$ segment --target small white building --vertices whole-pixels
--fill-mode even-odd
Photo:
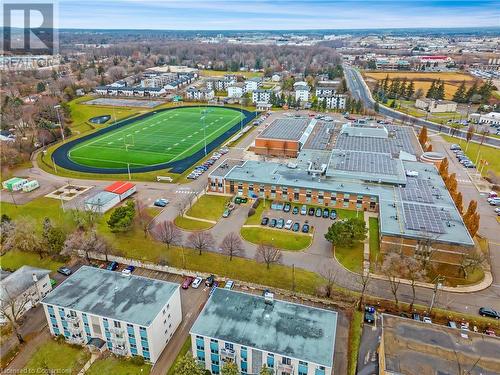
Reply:
[[[105,190],[107,192],[113,193],[118,195],[121,202],[127,198],[136,192],[136,185],[128,182],[124,182],[118,181],[106,187]]]
[[[295,100],[304,103],[309,101],[309,86],[305,85],[299,85],[295,86],[294,84],[295,94]]]
[[[264,89],[257,89],[252,92],[252,102],[255,103],[261,103],[265,104],[269,103],[271,98],[272,92],[272,90]]]
[[[281,80],[281,75],[276,73],[275,73],[271,76],[271,80],[274,82],[280,82]]]
[[[337,320],[337,313],[333,311],[276,300],[269,294],[265,297],[216,287],[190,331],[192,354],[201,366],[213,374],[219,374],[225,363],[234,362],[242,374],[258,374],[265,364],[274,374],[311,375],[331,375],[334,364],[334,354]]]
[[[12,304],[14,304],[15,314],[19,317],[23,315],[33,307],[53,289],[49,277],[51,271],[44,269],[24,265],[12,273],[0,273],[0,323],[7,321],[5,315],[12,315]]]
[[[251,92],[258,89],[260,87],[262,80],[261,78],[257,77],[252,77],[254,78],[250,78],[245,81],[245,91],[247,92]]]
[[[242,83],[237,83],[230,85],[227,89],[228,97],[231,98],[240,98],[244,95],[246,91],[245,88],[246,86]]]
[[[141,356],[147,361],[155,363],[169,342],[182,320],[180,289],[178,284],[132,275],[122,275],[121,273],[88,266],[83,266],[42,300],[50,332],[54,336],[63,335],[68,342],[81,345],[90,344],[101,347],[105,346],[113,353],[124,356]]]
[[[426,98],[420,98],[422,99],[417,99],[415,103],[415,107],[426,111],[432,113],[451,112],[455,112],[457,109],[457,103],[452,101],[444,100],[438,100]]]
[[[469,115],[469,120],[474,123],[492,126],[500,126],[500,113],[498,112],[492,112],[485,114],[473,113]]]
[[[101,214],[106,212],[112,208],[116,205],[120,203],[120,195],[106,191],[102,191],[90,197],[84,201],[84,206],[85,210],[90,211],[96,212]]]

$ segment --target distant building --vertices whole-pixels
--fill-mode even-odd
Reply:
[[[127,356],[142,356],[145,360],[155,363],[175,332],[182,320],[180,289],[178,284],[131,275],[126,276],[120,273],[87,266],[83,266],[67,279],[57,288],[42,300],[50,332],[54,336],[63,335],[68,342],[83,345],[90,344],[100,347],[106,345],[107,349],[118,355]]]
[[[261,103],[265,104],[269,103],[271,98],[272,90],[257,89],[252,92],[252,102],[255,103]]]
[[[338,314],[334,311],[288,302],[276,300],[269,293],[266,297],[219,288],[216,287],[190,331],[192,354],[199,363],[212,374],[219,374],[225,363],[234,362],[242,374],[258,374],[265,364],[274,374],[313,375],[331,375],[334,367],[334,352]]]
[[[381,57],[375,59],[375,65],[377,70],[406,70],[410,69],[410,63],[406,59],[390,57]]]
[[[190,100],[208,101],[214,98],[215,94],[213,89],[204,88],[200,89],[194,88],[189,88],[186,92],[186,98]]]
[[[457,103],[452,101],[444,100],[438,100],[426,98],[420,98],[422,99],[417,99],[415,103],[415,107],[426,111],[432,113],[451,112],[455,112],[457,109]]]
[[[236,83],[227,87],[227,91],[229,99],[230,98],[240,98],[245,94],[246,90],[246,85],[242,83]]]
[[[140,97],[157,97],[165,94],[166,92],[165,88],[153,87],[146,88],[137,86],[133,87],[125,86],[115,86],[110,85],[106,86],[98,86],[94,89],[95,93],[99,95],[112,96],[117,96]]]
[[[274,82],[280,82],[281,80],[281,75],[276,73],[275,73],[271,76],[271,80]]]
[[[295,94],[295,98],[298,103],[299,100],[302,104],[309,101],[309,93],[310,91],[309,86],[305,85],[294,85]]]
[[[346,105],[347,95],[343,94],[323,94],[325,95],[317,96],[318,102],[318,103],[322,103],[322,101],[326,101],[326,107],[330,109],[345,109]]]
[[[469,115],[469,120],[475,123],[485,125],[494,126],[492,125],[499,126],[500,126],[500,113],[498,112],[489,112],[491,113],[484,114],[474,113]]]
[[[50,281],[50,270],[33,267],[24,265],[12,273],[1,272],[0,277],[0,323],[7,321],[5,315],[11,315],[11,300],[15,305],[15,312],[19,311],[18,317],[22,316],[33,307],[52,290],[52,285]]]
[[[251,92],[258,89],[260,86],[262,82],[262,79],[258,77],[252,77],[254,78],[250,78],[245,81],[245,88],[244,88],[246,92]]]
[[[224,76],[225,77],[208,79],[206,83],[208,89],[212,89],[216,91],[227,91],[228,87],[236,83],[237,81],[236,76],[234,75],[226,75]]]
[[[451,57],[442,55],[431,55],[429,56],[418,56],[417,59],[418,63],[417,67],[418,69],[427,68],[444,68],[449,65],[453,65],[454,61]]]

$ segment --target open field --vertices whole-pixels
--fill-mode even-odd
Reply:
[[[223,108],[210,108],[205,116],[204,124],[201,120],[203,108],[198,107],[185,107],[157,113],[109,132],[87,140],[70,149],[68,155],[71,160],[81,165],[103,168],[111,168],[133,166],[149,166],[183,159],[190,156],[204,147],[205,135],[207,144],[226,132],[243,119],[244,115],[239,112]]]
[[[466,86],[470,87],[477,78],[467,74],[452,72],[411,72],[401,71],[379,72],[373,72],[363,72],[363,75],[367,78],[379,81],[389,76],[390,80],[397,78],[410,80],[414,81],[415,90],[422,89],[425,94],[430,87],[433,80],[440,79],[445,82],[445,99],[451,99],[458,88],[462,81],[466,81]]]
[[[231,197],[217,195],[213,195],[205,194],[200,197],[194,204],[185,214],[192,217],[216,221],[220,219],[225,209],[226,205],[229,201]]]

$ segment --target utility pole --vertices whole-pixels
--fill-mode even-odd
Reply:
[[[442,276],[440,275],[436,277],[436,280],[435,285],[433,290],[433,294],[431,302],[429,309],[429,314],[432,311],[435,301],[438,290],[442,287]]]
[[[131,163],[127,163],[128,175],[129,180],[131,180],[130,164]]]
[[[292,292],[295,293],[295,268],[293,263],[292,266]]]

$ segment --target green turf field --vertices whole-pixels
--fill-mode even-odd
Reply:
[[[68,156],[74,162],[83,165],[108,168],[126,167],[128,163],[131,167],[153,165],[180,160],[193,154],[204,147],[204,134],[206,134],[206,140],[207,144],[240,122],[245,117],[239,111],[223,108],[208,108],[205,117],[205,130],[201,120],[203,107],[184,107],[162,112],[89,140],[72,148]]]

